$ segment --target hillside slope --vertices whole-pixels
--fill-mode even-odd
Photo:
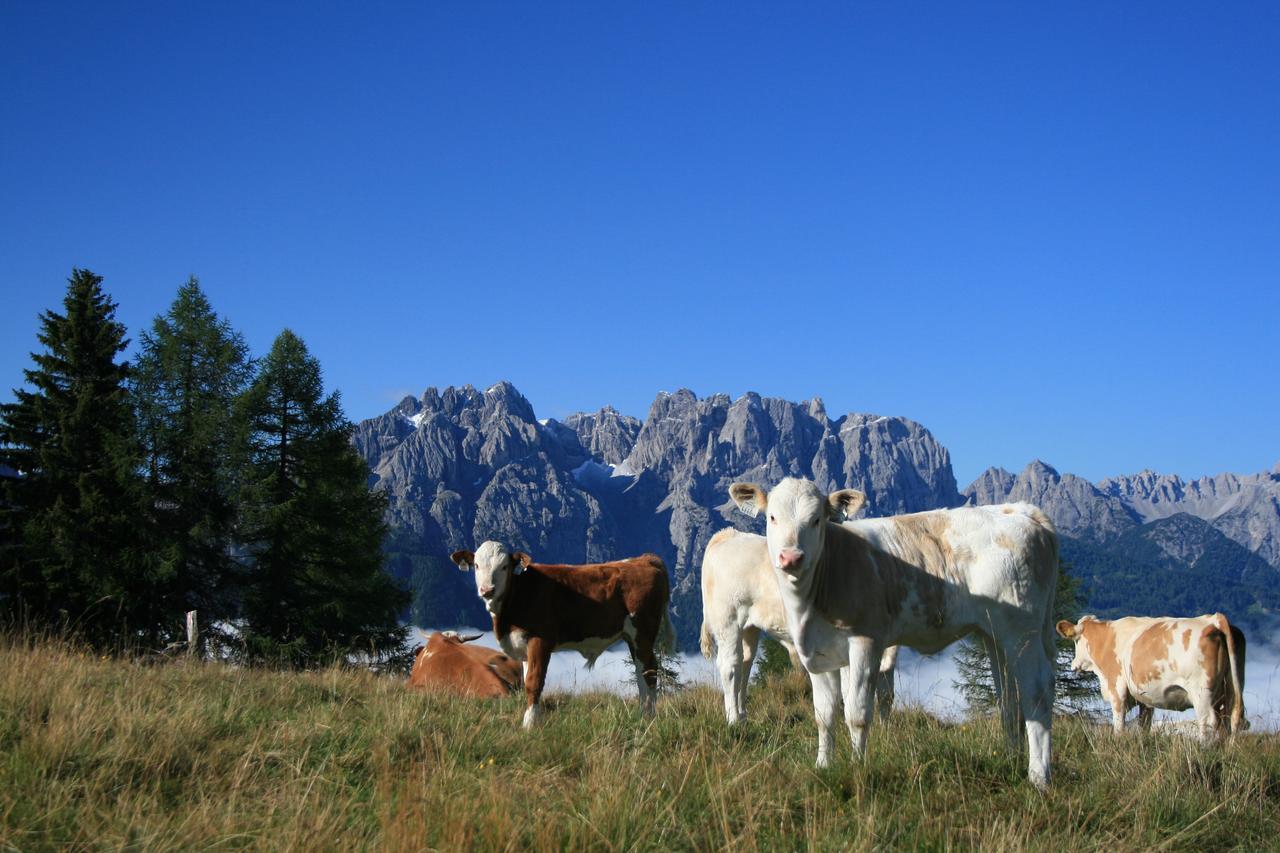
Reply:
[[[1136,734],[1120,738],[1072,719],[1055,722],[1054,788],[1044,796],[1025,783],[1021,761],[1007,753],[993,723],[943,724],[918,711],[898,711],[871,732],[869,760],[849,764],[847,739],[838,741],[840,761],[831,770],[813,770],[814,722],[800,683],[776,682],[753,697],[753,718],[732,731],[723,722],[719,695],[704,687],[660,697],[656,720],[641,721],[630,701],[607,695],[554,697],[545,724],[533,733],[519,729],[519,699],[488,704],[407,693],[398,679],[337,670],[301,674],[233,669],[211,663],[151,668],[84,655],[70,648],[0,642],[0,847],[7,849],[97,848],[200,849],[228,846],[243,849],[817,849],[1150,849],[1164,843],[1185,849],[1269,849],[1280,819],[1280,736],[1250,734],[1234,745],[1207,749],[1181,739]]]

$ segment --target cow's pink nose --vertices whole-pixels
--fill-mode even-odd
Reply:
[[[782,549],[779,553],[778,560],[779,568],[790,571],[798,567],[804,555],[803,551],[796,549]]]
[[[488,586],[480,589],[480,595],[484,598],[489,598],[493,596],[494,590],[494,586]]]

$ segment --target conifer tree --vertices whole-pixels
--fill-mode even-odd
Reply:
[[[216,315],[195,276],[182,286],[166,315],[156,317],[150,330],[143,333],[132,381],[144,458],[149,507],[153,516],[157,611],[153,619],[178,631],[184,611],[197,608],[206,627],[233,616],[237,590],[236,563],[231,554],[231,539],[235,516],[235,474],[233,449],[236,445],[235,402],[250,380],[252,367],[243,337]]]
[[[396,620],[408,597],[383,570],[383,553],[385,496],[368,488],[368,468],[350,443],[351,424],[343,417],[337,393],[324,397],[320,367],[297,336],[287,329],[278,336],[240,405],[246,431],[242,500],[243,519],[240,534],[252,562],[244,603],[247,647],[253,658],[302,666],[324,662],[352,651],[392,654],[402,645],[404,633]]]
[[[73,269],[63,303],[63,314],[50,310],[40,315],[38,338],[45,351],[32,354],[34,368],[23,371],[28,387],[14,390],[15,402],[0,405],[0,463],[18,473],[5,480],[1,506],[7,538],[0,553],[0,603],[9,618],[24,619],[53,630],[70,630],[93,642],[104,643],[148,633],[147,613],[150,580],[145,562],[145,540],[133,415],[126,384],[128,364],[117,359],[127,346],[125,327],[115,319],[117,304],[101,289],[102,278],[87,270]]]
[[[953,684],[965,698],[971,713],[985,714],[995,709],[996,700],[989,657],[981,641],[972,635],[963,640],[955,659],[959,677]],[[1054,664],[1055,680],[1055,710],[1064,713],[1077,713],[1085,711],[1096,704],[1098,693],[1096,679],[1091,673],[1075,673],[1070,669],[1075,649],[1070,642],[1058,637]],[[1070,563],[1060,562],[1054,601],[1054,622],[1065,619],[1073,622],[1079,618],[1081,607],[1081,581],[1073,575]]]
[[[752,677],[757,682],[763,681],[783,675],[792,670],[793,666],[790,656],[785,647],[769,634],[763,633],[760,638],[758,648],[758,653]]]

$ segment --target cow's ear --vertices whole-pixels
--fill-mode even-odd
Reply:
[[[831,493],[828,497],[828,505],[829,515],[833,520],[838,522],[855,516],[866,503],[866,495],[861,491],[850,489],[844,489]]]
[[[516,565],[515,570],[516,575],[521,573],[532,564],[533,560],[531,556],[524,552],[516,551],[511,555]]]
[[[1056,625],[1057,633],[1064,638],[1069,639],[1074,639],[1077,633],[1075,625],[1071,622],[1067,620],[1061,620]]]
[[[467,550],[454,551],[450,559],[456,564],[461,571],[469,571],[474,567],[475,559],[474,552]]]
[[[731,485],[729,491],[731,497],[740,511],[754,518],[762,511],[767,508],[767,495],[761,487],[755,484],[738,482]]]

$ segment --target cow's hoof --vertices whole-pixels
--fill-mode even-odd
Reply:
[[[537,705],[528,707],[523,718],[523,728],[527,730],[531,729],[540,721],[541,715],[539,707]]]

